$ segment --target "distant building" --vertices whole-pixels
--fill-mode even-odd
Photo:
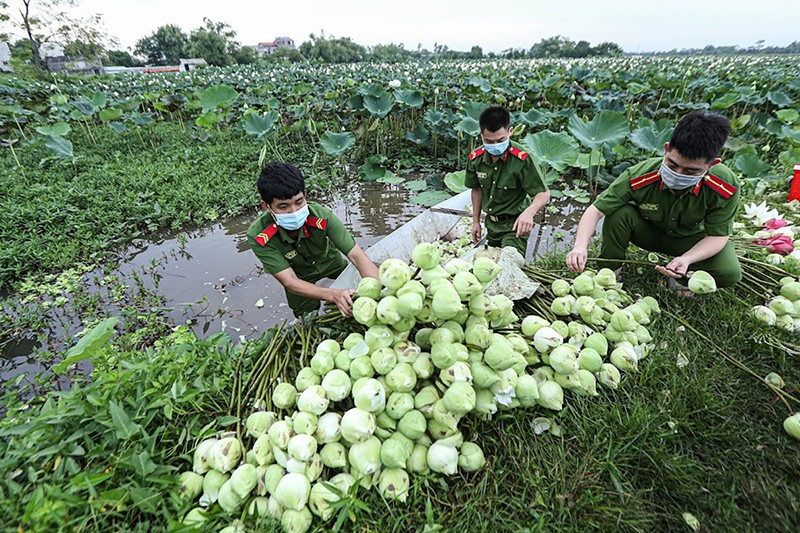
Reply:
[[[288,48],[295,49],[295,42],[290,37],[282,36],[283,37],[278,37],[272,42],[265,42],[259,43],[253,47],[260,57],[274,53],[278,48]]]
[[[13,72],[13,68],[10,63],[11,56],[11,52],[10,47],[8,42],[4,42],[0,41],[0,72]]]
[[[60,44],[56,43],[42,43],[39,47],[39,57],[45,60],[49,58],[59,58],[65,56],[64,48]]]
[[[60,56],[58,57],[50,57],[44,58],[46,65],[46,69],[51,72],[56,72],[74,75],[78,74],[83,75],[94,75],[101,74],[105,71],[102,62],[98,59],[91,60],[81,57]]]
[[[206,60],[202,58],[180,58],[180,66],[179,68],[181,72],[188,72],[193,70],[198,67],[207,65]]]

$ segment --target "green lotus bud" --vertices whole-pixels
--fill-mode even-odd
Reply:
[[[279,420],[272,424],[268,431],[268,434],[271,445],[285,451],[289,441],[293,434],[292,426],[285,420]]]
[[[242,464],[235,470],[233,472],[229,481],[232,489],[240,498],[247,498],[252,490],[256,488],[257,480],[256,467],[249,464]]]
[[[581,385],[579,376],[575,373],[567,374],[563,374],[556,372],[554,375],[554,381],[558,384],[564,389],[572,390],[579,389]]]
[[[394,433],[391,437],[385,440],[381,446],[380,453],[380,458],[383,465],[388,468],[405,468],[408,459],[413,449],[414,445],[412,441],[400,433]]]
[[[493,321],[509,315],[513,310],[513,301],[503,294],[497,294],[490,297],[493,304],[494,308],[489,314],[489,318]]]
[[[620,342],[617,346],[611,353],[610,358],[610,362],[619,369],[623,371],[636,371],[638,364],[638,356],[630,343],[624,342]]]
[[[585,369],[579,369],[576,374],[579,380],[579,387],[571,390],[577,394],[581,395],[594,396],[598,395],[596,388],[596,379],[593,373]]]
[[[414,409],[414,399],[413,395],[407,392],[394,392],[389,395],[386,404],[386,408],[384,413],[394,420],[399,420],[408,412]]]
[[[494,310],[494,304],[490,297],[483,293],[479,293],[470,298],[468,305],[469,311],[473,316],[486,317]]]
[[[600,333],[591,333],[584,343],[584,348],[590,348],[596,351],[601,357],[605,357],[608,353],[608,341],[604,335]]]
[[[549,354],[550,362],[550,366],[558,373],[565,374],[571,374],[577,371],[579,367],[577,359],[578,353],[575,347],[569,344],[563,344],[554,348]]]
[[[442,266],[436,266],[430,269],[423,269],[421,273],[421,280],[424,285],[429,287],[435,279],[449,279],[450,275]]]
[[[430,470],[427,464],[427,459],[428,447],[420,444],[415,444],[412,452],[406,464],[406,468],[410,473],[423,475],[429,473]]]
[[[428,467],[434,472],[449,475],[455,474],[458,464],[458,451],[455,446],[449,444],[440,439],[433,443],[428,449],[427,458]]]
[[[472,269],[473,273],[480,283],[481,283],[485,286],[495,279],[502,269],[495,261],[487,257],[478,257],[474,260]]]
[[[778,389],[782,389],[785,385],[785,383],[781,376],[776,373],[771,372],[764,378],[767,383]]]
[[[295,406],[297,398],[297,391],[292,384],[284,382],[277,385],[273,391],[272,398],[273,403],[277,408],[289,410]]]
[[[310,492],[308,506],[312,513],[327,522],[333,514],[335,510],[330,505],[339,500],[340,496],[335,493],[322,482],[317,482],[312,487]]]
[[[379,479],[379,492],[384,498],[396,500],[403,502],[407,500],[410,484],[408,473],[404,470],[405,464],[401,467],[395,468],[388,468],[381,471]]]
[[[540,384],[538,389],[539,393],[539,397],[537,401],[538,405],[550,410],[559,411],[563,408],[563,389],[557,382],[548,380]]]
[[[371,352],[382,348],[389,348],[395,343],[394,334],[390,328],[384,325],[375,325],[368,329],[365,334],[365,340]]]
[[[638,325],[631,313],[625,310],[621,310],[614,313],[611,318],[610,326],[619,332],[634,331]]]
[[[248,516],[254,516],[265,517],[269,516],[269,498],[260,496],[253,499],[248,507]],[[241,532],[245,531],[242,526]]]
[[[440,255],[438,247],[432,243],[419,243],[414,248],[412,252],[412,262],[421,269],[430,269],[439,265]]]
[[[302,411],[314,414],[318,416],[325,412],[329,405],[329,400],[324,388],[319,385],[314,385],[309,387],[301,393],[297,401],[297,408]]]
[[[309,367],[303,367],[298,373],[295,380],[295,387],[298,392],[301,393],[312,386],[318,386],[321,382],[321,376],[317,374]]]
[[[653,339],[649,332],[645,327],[640,325],[636,328],[635,335],[636,339],[639,344],[645,344],[651,342]]]
[[[470,442],[464,442],[461,447],[458,459],[458,464],[464,471],[471,472],[477,471],[485,465],[485,458],[482,449],[477,444]]]
[[[628,311],[636,322],[641,325],[645,325],[650,322],[649,315],[649,308],[644,305],[638,304],[632,304],[624,309]]]
[[[199,507],[192,509],[187,513],[182,522],[185,526],[192,526],[196,528],[200,528],[208,519],[207,512],[203,509]]]
[[[375,379],[369,378],[362,378],[354,383],[352,395],[354,400],[355,406],[360,409],[373,413],[378,413],[385,408],[386,400],[386,393],[385,388],[380,382]]]
[[[790,315],[794,314],[794,306],[791,300],[783,296],[779,296],[771,300],[768,305],[771,310],[778,316],[783,315]]]
[[[471,383],[472,381],[472,377],[469,363],[461,361],[456,361],[452,366],[440,371],[439,376],[443,384],[449,387],[451,385],[456,381]]]
[[[604,288],[610,288],[615,286],[617,282],[616,277],[614,271],[608,268],[601,268],[594,277],[594,281],[595,285]]]
[[[391,290],[399,290],[411,277],[411,272],[409,267],[403,260],[391,258],[384,261],[379,268],[379,276],[382,283],[385,287]]]
[[[479,294],[483,293],[483,287],[476,277],[471,272],[459,272],[453,276],[452,284],[462,301],[469,301],[473,297]]]
[[[457,349],[455,344],[450,343],[446,344],[442,343],[433,344],[431,351],[431,361],[435,367],[441,369],[448,368],[459,360],[459,350]]]
[[[393,348],[389,347],[386,347],[375,350],[370,357],[371,365],[378,374],[385,375],[389,373],[397,364],[397,355]]]
[[[254,438],[257,438],[266,433],[270,426],[277,418],[276,414],[272,412],[260,411],[256,411],[247,418],[246,423],[247,434]]]
[[[520,374],[515,389],[516,398],[519,400],[521,406],[526,407],[530,407],[536,405],[539,395],[537,381],[534,376],[527,374]]]
[[[417,357],[412,366],[413,369],[418,379],[428,379],[433,373],[435,368],[430,358],[430,354],[422,352]]]
[[[232,514],[240,508],[245,500],[234,491],[230,479],[220,487],[218,498],[218,502],[221,508],[228,514]]]
[[[370,277],[365,277],[360,280],[357,287],[358,296],[364,298],[368,298],[376,300],[380,297],[381,286],[380,281]]]
[[[600,383],[612,389],[616,389],[620,382],[621,378],[619,370],[612,364],[604,362],[597,376]]]
[[[318,423],[318,418],[316,414],[300,411],[296,411],[292,416],[292,428],[296,434],[300,434],[311,435],[315,433]]]
[[[203,489],[203,482],[204,478],[201,475],[191,471],[181,473],[180,477],[181,495],[188,500],[193,500],[199,496]]]
[[[463,306],[461,303],[460,298],[457,292],[452,286],[448,284],[437,290],[432,299],[431,304],[431,309],[433,313],[437,318],[447,320],[456,316]]]
[[[202,487],[203,495],[201,498],[201,504],[207,504],[209,505],[217,501],[220,488],[226,482],[230,479],[230,474],[220,472],[216,470],[209,470],[203,479]]]
[[[287,472],[279,464],[274,464],[266,467],[262,472],[257,470],[259,474],[257,489],[258,494],[263,495],[268,494],[273,495],[276,488],[279,482]]]
[[[213,438],[207,439],[200,442],[195,450],[193,458],[193,471],[199,474],[203,474],[209,471],[211,467],[208,464],[208,454],[213,446],[214,446],[219,439]]]
[[[421,412],[429,419],[432,415],[433,406],[440,399],[436,386],[430,385],[420,389],[414,397],[414,407]]]
[[[397,356],[398,363],[408,363],[410,364],[414,362],[421,352],[421,348],[413,342],[406,340],[397,342],[392,346]]]
[[[319,454],[324,465],[329,468],[342,469],[347,467],[347,450],[340,442],[330,442],[323,446]]]
[[[598,372],[602,366],[603,360],[599,353],[593,348],[587,347],[580,351],[578,359],[578,366],[583,369],[593,372]]]
[[[529,315],[523,319],[521,326],[521,330],[522,334],[528,337],[533,337],[538,330],[544,327],[549,326],[549,322],[543,318],[535,315]]]
[[[401,316],[398,310],[398,299],[394,296],[385,296],[378,302],[378,306],[376,311],[376,315],[379,321],[384,324],[391,325],[401,320]]]
[[[475,390],[469,383],[463,382],[454,382],[445,392],[442,398],[443,404],[447,410],[459,416],[463,416],[471,411],[475,408],[476,398]]]
[[[800,440],[800,413],[796,413],[784,419],[783,425],[784,429],[788,434],[796,439]]]
[[[594,290],[595,286],[594,278],[587,273],[583,273],[576,277],[573,281],[572,286],[576,294],[581,295],[588,295]]]
[[[714,292],[717,290],[715,279],[711,275],[704,271],[698,270],[689,278],[688,285],[689,290],[696,294],[706,294]]]
[[[542,327],[537,330],[533,337],[534,346],[537,351],[541,353],[548,353],[551,349],[563,344],[564,337],[561,335],[554,329],[550,327]]]
[[[207,457],[208,465],[212,468],[220,472],[225,473],[230,471],[238,465],[244,452],[240,441],[234,437],[229,437],[217,441],[208,451]]]
[[[400,318],[414,318],[417,314],[421,312],[423,308],[424,299],[425,298],[415,293],[409,293],[401,296],[396,299],[396,311]],[[400,321],[396,320],[393,322],[385,322],[388,323],[395,323]]]
[[[489,388],[499,381],[500,379],[496,371],[487,365],[480,361],[477,361],[470,363],[470,373],[472,376],[474,385],[479,388]]]
[[[362,442],[351,445],[348,455],[348,461],[351,466],[351,472],[354,471],[358,473],[357,478],[364,477],[365,475],[374,474],[379,471],[382,464],[380,455],[381,449],[381,442],[377,437],[373,436]]]
[[[365,296],[361,296],[353,302],[353,317],[358,323],[369,326],[374,323],[377,319],[376,313],[378,304],[376,300],[370,297]],[[363,278],[367,280],[372,278]]]
[[[491,344],[486,350],[484,354],[486,364],[496,371],[501,371],[512,367],[516,361],[515,352],[512,345],[505,338],[501,337],[493,340]]]
[[[498,409],[493,393],[487,389],[478,389],[476,392],[476,403],[475,412],[484,415],[492,415],[496,413]]]
[[[552,368],[547,366],[543,366],[535,369],[532,376],[536,379],[538,387],[540,386],[546,381],[550,381],[554,380],[555,373]]]
[[[595,300],[590,296],[584,295],[577,298],[575,305],[576,309],[579,314],[590,313],[595,306]],[[569,312],[563,313],[563,316],[569,314]]]
[[[771,309],[763,305],[759,305],[755,306],[751,309],[751,314],[756,318],[761,321],[770,326],[775,325],[777,318],[776,313]]]
[[[570,293],[570,285],[568,281],[561,279],[555,279],[551,285],[551,290],[556,297],[561,297],[565,296]]]
[[[425,433],[427,422],[425,417],[422,412],[415,409],[413,409],[406,412],[399,421],[397,427],[398,431],[411,440],[415,440],[421,437]]]
[[[281,526],[284,533],[305,533],[311,526],[313,521],[313,517],[310,511],[307,507],[304,507],[300,510],[286,509],[280,518]]]

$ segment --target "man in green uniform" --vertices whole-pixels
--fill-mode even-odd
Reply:
[[[263,265],[266,272],[274,276],[284,287],[288,303],[296,316],[319,311],[320,300],[334,302],[344,316],[352,315],[352,295],[355,289],[332,289],[314,285],[320,279],[337,277],[348,264],[343,255],[355,265],[362,277],[378,278],[378,271],[375,265],[366,255],[340,220],[329,210],[316,203],[306,201],[304,179],[299,169],[286,163],[270,163],[265,167],[256,184],[262,199],[261,204],[264,211],[251,225],[247,233],[248,244]]]
[[[481,210],[487,212],[485,221],[489,246],[501,247],[512,246],[525,256],[528,237],[533,227],[533,217],[549,202],[550,194],[538,164],[521,147],[509,141],[512,131],[509,110],[499,106],[490,106],[481,113],[479,121],[483,146],[470,153],[466,169],[465,186],[472,189],[472,207],[473,217],[472,238],[475,245],[480,239],[482,231],[480,220]]]
[[[604,217],[600,258],[624,259],[628,245],[632,243],[644,249],[674,256],[666,266],[655,266],[660,273],[672,279],[685,277],[687,270],[704,270],[713,276],[718,287],[728,287],[741,280],[741,268],[729,237],[739,202],[739,180],[730,169],[720,163],[719,154],[730,132],[730,122],[721,116],[701,111],[688,114],[677,125],[669,142],[665,144],[664,156],[647,160],[629,168],[612,183],[585,212],[579,222],[573,249],[567,255],[566,262],[571,271],[582,272],[586,266],[588,244],[599,220]],[[619,263],[610,262],[601,266],[619,268]],[[670,284],[681,290],[686,289],[674,282]]]

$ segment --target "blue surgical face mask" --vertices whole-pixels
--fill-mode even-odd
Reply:
[[[507,149],[509,145],[509,140],[507,140],[502,142],[494,144],[490,144],[484,143],[484,147],[489,154],[495,156],[499,156],[503,154]]]
[[[293,213],[282,214],[276,213],[272,213],[277,225],[287,230],[298,230],[304,225],[309,215],[308,205],[307,204]]]
[[[669,189],[676,190],[681,190],[693,187],[705,176],[705,173],[698,175],[687,175],[678,173],[670,169],[663,161],[659,172],[663,182]]]

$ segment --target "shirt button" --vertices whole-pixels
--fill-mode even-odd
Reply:
[[[677,219],[674,217],[672,217],[671,220],[674,221]]]
[[[497,167],[494,167],[494,170],[497,170]]]

